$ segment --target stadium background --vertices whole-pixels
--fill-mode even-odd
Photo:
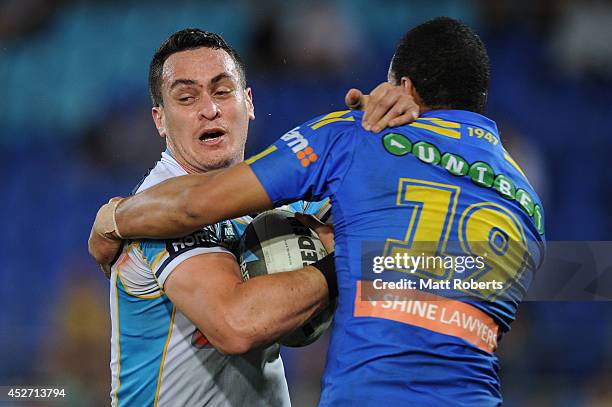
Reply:
[[[156,159],[163,145],[152,124],[146,79],[149,60],[159,43],[173,31],[192,25],[220,33],[242,54],[248,65],[248,80],[253,89],[257,118],[251,127],[247,153],[255,153],[285,131],[318,114],[343,108],[343,94],[352,86],[367,90],[386,78],[387,64],[398,40],[406,29],[433,16],[447,15],[463,19],[481,34],[490,53],[493,74],[487,113],[499,123],[503,142],[523,167],[545,203],[548,240],[607,240],[612,229],[612,185],[608,174],[612,137],[607,121],[612,116],[612,3],[608,1],[457,1],[388,1],[342,0],[323,2],[227,1],[223,2],[94,1],[8,0],[0,3],[0,160],[2,202],[0,222],[6,228],[0,239],[0,384],[55,384],[68,387],[74,406],[106,405],[109,387],[109,328],[107,283],[86,252],[86,239],[97,207],[111,196],[127,194]],[[534,302],[522,305],[512,331],[501,345],[503,387],[507,406],[612,406],[612,303]],[[318,398],[320,372],[325,358],[325,341],[302,350],[285,352],[286,369],[295,407],[313,405]]]

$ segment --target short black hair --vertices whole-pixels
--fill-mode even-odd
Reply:
[[[397,85],[403,77],[409,77],[425,105],[432,108],[447,108],[465,110],[484,113],[490,76],[490,65],[485,46],[478,35],[463,22],[447,17],[439,17],[422,24],[408,31],[400,41],[391,62],[390,70]]]
[[[237,52],[230,46],[226,42],[223,37],[215,33],[210,32],[195,28],[187,28],[176,32],[169,36],[159,47],[156,51],[151,61],[149,71],[149,92],[154,106],[162,106],[163,102],[161,89],[163,65],[169,56],[180,51],[195,49],[203,47],[215,49],[221,49],[227,52],[233,59],[237,65],[240,77],[241,85],[246,87],[246,78],[245,65]]]

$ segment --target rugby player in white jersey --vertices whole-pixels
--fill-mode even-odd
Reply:
[[[149,405],[172,406],[289,406],[290,401],[282,363],[275,341],[283,334],[295,329],[328,304],[330,279],[314,265],[289,273],[282,273],[242,282],[238,264],[230,249],[251,219],[247,217],[217,224],[176,239],[125,241],[111,268],[112,370],[112,405],[144,406]],[[255,118],[251,90],[246,85],[244,68],[237,53],[218,35],[195,29],[186,29],[171,35],[156,52],[150,65],[149,86],[153,104],[152,115],[160,135],[166,139],[167,150],[135,191],[141,191],[172,177],[209,171],[230,166],[243,160],[249,121]],[[384,89],[377,88],[379,107],[371,115],[374,127],[385,126],[395,117],[403,123],[416,117],[415,104],[404,99],[399,102]],[[333,247],[333,235],[329,228],[304,218],[318,233],[325,246],[331,251]],[[323,214],[322,204],[309,205],[310,213]],[[359,92],[353,91],[348,96],[358,102],[363,100]],[[290,298],[286,297],[287,289],[293,290]],[[90,246],[96,242],[96,236],[92,236]]]

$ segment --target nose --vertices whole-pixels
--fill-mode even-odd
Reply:
[[[199,107],[199,111],[198,113],[200,117],[209,120],[213,120],[220,116],[221,111],[218,105],[214,99],[209,95],[205,93],[201,99],[201,103]]]

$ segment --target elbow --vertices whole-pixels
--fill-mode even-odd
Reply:
[[[220,352],[227,355],[241,355],[247,353],[255,348],[255,342],[241,333],[233,329],[227,329],[227,331],[220,334],[218,338],[212,339],[211,337],[211,344]]]
[[[255,343],[251,340],[243,336],[225,324],[221,326],[214,327],[214,331],[209,331],[205,333],[205,339],[218,351],[223,354],[230,355],[239,355],[247,353],[255,347]],[[199,328],[201,332],[205,331],[201,328]]]
[[[222,346],[223,350],[219,349],[224,353],[234,355],[243,354],[252,350],[257,346],[258,342],[256,332],[256,327],[253,326],[252,321],[248,316],[244,309],[239,308],[235,311],[230,311],[225,314],[225,319],[224,323],[226,330]]]
[[[245,317],[230,311],[225,313],[217,319],[217,323],[215,327],[207,333],[208,340],[215,349],[224,354],[229,355],[239,355],[247,353],[252,350],[257,346],[257,342],[251,327],[245,323]]]
[[[226,338],[215,345],[213,342],[214,347],[220,352],[227,355],[241,355],[247,353],[253,349],[252,342],[244,340],[240,338],[232,337],[234,338]]]

